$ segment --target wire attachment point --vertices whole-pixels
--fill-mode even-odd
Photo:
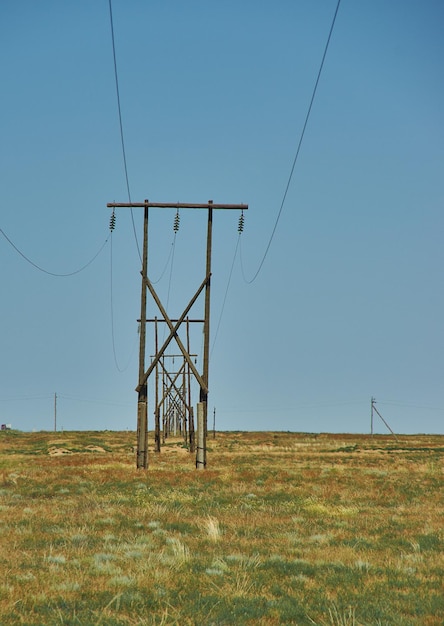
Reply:
[[[177,233],[179,229],[180,223],[180,215],[178,209],[177,211],[174,220],[174,224],[173,229],[175,233]]]
[[[238,227],[238,231],[240,235],[243,232],[244,228],[244,223],[245,219],[243,211],[242,211],[240,216],[239,218]]]
[[[113,232],[115,228],[116,220],[115,212],[114,209],[110,218],[109,227],[110,231]]]

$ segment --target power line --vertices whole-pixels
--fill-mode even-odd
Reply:
[[[109,0],[110,25],[111,29],[112,45],[113,52],[114,70],[117,100],[119,121],[121,142],[122,151],[126,184],[129,202],[131,205],[131,197],[128,172],[124,136],[122,118],[120,98],[120,94],[117,68],[116,53],[114,31],[112,7],[112,1]],[[142,262],[142,258],[136,231],[134,217],[132,207],[130,211],[134,236],[140,261]]]
[[[267,407],[267,406],[261,406],[253,407],[249,406],[248,408],[236,407],[220,408],[225,413],[232,413],[236,412],[243,413],[254,413],[292,411],[306,409],[318,409],[354,405],[366,405],[367,401],[359,401],[343,401],[331,402],[327,401],[323,402],[315,402],[281,406],[275,405]]]
[[[171,261],[167,291],[166,308],[168,310],[170,298],[170,294],[171,288],[172,278],[174,263],[175,244],[176,240],[176,231],[174,234],[174,239],[172,249]],[[163,332],[163,340],[165,339],[166,329],[166,325],[164,325]]]
[[[96,399],[60,393],[57,392],[57,399],[69,400],[70,401],[97,404],[116,406],[132,406],[132,402],[117,402],[109,400]],[[15,402],[43,400],[54,400],[54,393],[51,394],[39,395],[0,397],[0,402]]]
[[[164,267],[158,279],[157,280],[153,280],[150,278],[151,283],[154,285],[160,282],[162,279],[168,267],[172,254],[174,257],[174,253],[176,238],[175,234],[172,242],[170,246],[170,249],[168,257]]]
[[[160,277],[156,282],[160,282],[167,268],[169,262],[171,258],[171,262],[167,292],[166,309],[168,309],[170,297],[171,286],[172,282],[172,278],[174,263],[175,250],[176,246],[177,233],[179,230],[180,220],[180,216],[179,211],[177,211],[174,222],[174,232],[173,241],[170,248],[170,253],[168,257],[167,262],[163,271]],[[165,338],[166,328],[164,325],[163,339]]]
[[[0,402],[8,402],[22,401],[33,400],[31,401],[40,400],[45,400],[51,398],[53,398],[53,394],[49,395],[34,395],[18,396],[4,397],[0,397]]]
[[[325,47],[320,66],[315,84],[299,141],[286,186],[278,213],[274,226],[263,256],[258,268],[252,279],[249,280],[245,278],[242,262],[241,263],[242,271],[245,282],[252,284],[259,274],[267,256],[277,228],[288,193],[290,185],[298,158],[311,112],[327,53],[334,27],[341,0],[338,0]]]
[[[386,405],[399,407],[406,408],[413,408],[425,410],[440,411],[444,411],[444,408],[430,406],[424,405],[420,405],[408,403],[404,403],[391,401],[386,401],[378,401],[378,404],[382,405]]]
[[[175,250],[176,232],[174,235],[174,242],[172,252],[170,269],[168,285],[167,293],[166,308],[168,310],[172,280],[172,277],[174,265],[174,256]]]
[[[43,268],[34,262],[21,251],[12,241],[0,227],[0,232],[3,236],[19,255],[27,262],[35,268],[40,271],[46,274],[57,277],[69,277],[78,274],[84,270],[93,263],[93,262],[99,255],[105,246],[109,239],[109,235],[99,249],[89,261],[84,265],[78,269],[72,272],[66,273],[57,273],[49,271]]]
[[[239,233],[231,266],[228,280],[227,285],[224,296],[220,314],[215,333],[211,350],[210,356],[212,355],[220,327],[223,314],[231,281],[233,271],[239,245],[240,239],[240,233]]]
[[[123,372],[124,371],[120,368],[117,360],[115,344],[114,321],[114,309],[113,286],[113,251],[112,234],[111,234],[110,257],[110,309],[111,325],[112,345],[114,361],[116,367],[119,372]]]
[[[115,342],[114,308],[113,283],[113,239],[111,233],[110,256],[110,309],[111,325],[112,345],[114,361],[116,368],[120,374],[121,373],[125,372],[128,368],[131,361],[136,343],[135,341],[126,365],[125,367],[120,367],[117,357]]]
[[[120,407],[128,406],[132,406],[132,403],[128,402],[115,402],[108,400],[95,399],[76,396],[64,394],[59,394],[58,392],[57,397],[66,400],[91,404],[98,404],[114,406],[122,406]]]

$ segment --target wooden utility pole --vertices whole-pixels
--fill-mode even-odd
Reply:
[[[140,469],[147,469],[148,465],[148,409],[147,384],[144,380],[145,364],[146,334],[146,324],[141,322],[140,328],[139,363],[138,406],[137,415],[137,446],[136,467]],[[144,234],[143,241],[142,272],[143,276],[147,276],[148,266],[148,220],[149,212],[148,201],[146,200],[144,204],[144,223],[143,230]],[[142,279],[141,292],[141,320],[146,320],[146,283]]]
[[[387,428],[391,433],[394,437],[397,442],[398,440],[396,436],[396,435],[385,419],[383,417],[379,411],[377,410],[375,406],[376,402],[375,398],[371,398],[372,410],[372,435],[373,433],[373,412],[377,412],[376,413],[381,419]]]
[[[197,405],[197,427],[198,441],[196,455],[196,467],[199,471],[205,469],[206,465],[206,447],[205,426],[205,422],[204,403],[200,402]]]
[[[159,369],[157,364],[156,366],[155,375],[156,379],[155,384],[155,408],[154,412],[155,418],[155,451],[159,453],[161,449],[160,440],[160,421],[159,398],[158,390],[159,388]],[[155,319],[155,350],[157,354],[158,348],[158,331],[157,316]]]
[[[205,311],[203,359],[203,378],[205,386],[201,386],[200,391],[200,401],[203,405],[203,418],[204,422],[203,433],[203,446],[204,450],[203,454],[204,464],[206,468],[206,440],[208,428],[208,395],[209,373],[210,326],[210,298],[211,276],[212,240],[212,234],[213,214],[212,201],[210,201],[208,211],[207,236],[206,273],[208,279],[205,290]]]
[[[214,204],[212,200],[205,204],[175,203],[153,203],[146,200],[142,203],[108,203],[107,208],[144,208],[144,237],[143,248],[140,329],[139,372],[138,384],[136,388],[138,395],[137,428],[137,468],[148,468],[148,447],[147,443],[148,429],[148,394],[147,387],[148,379],[153,371],[158,371],[158,365],[172,339],[176,342],[184,358],[184,366],[188,375],[193,375],[200,387],[199,400],[203,423],[199,436],[204,438],[200,442],[203,455],[199,462],[202,467],[206,467],[206,446],[208,403],[210,331],[210,297],[213,211],[219,209],[234,209],[242,211],[249,209],[247,204]],[[172,320],[168,315],[148,276],[148,210],[151,206],[157,208],[190,209],[203,209],[208,211],[205,278],[178,320]],[[203,370],[200,374],[191,360],[188,335],[186,348],[177,334],[181,324],[186,320],[189,312],[203,290],[205,290],[205,297],[203,327],[204,338],[203,347]],[[156,344],[156,354],[145,372],[146,326],[147,319],[146,310],[147,289],[149,291],[162,316],[160,320],[168,325],[169,335],[160,348]],[[194,435],[193,414],[190,410],[189,423],[190,447],[194,447]]]
[[[188,400],[186,370],[186,364],[182,354],[171,354],[167,355],[163,355],[158,364],[160,363],[162,372],[162,392],[159,396],[159,377],[157,371],[159,366],[156,366],[156,378],[155,387],[156,407],[154,413],[160,416],[161,407],[165,416],[164,425],[165,425],[164,432],[166,436],[172,431],[170,427],[173,413],[177,410],[178,423],[179,429],[186,442],[186,425],[191,413],[191,406]],[[166,357],[174,359],[183,359],[184,362],[179,366],[177,371],[173,372],[166,364]],[[159,420],[159,429],[156,421],[155,442],[160,441],[160,437],[157,436],[157,429],[160,434],[160,418]],[[158,449],[156,445],[156,451],[160,451],[160,444]],[[192,357],[198,355],[188,353]]]
[[[189,415],[188,431],[189,435],[189,447],[190,453],[195,453],[195,437],[194,418],[194,414],[192,405],[191,400],[191,371],[189,365],[187,367],[187,376],[188,398],[188,405],[190,410]],[[189,323],[189,319],[187,318],[187,350],[190,354],[190,346]]]
[[[56,433],[57,429],[57,393],[55,393],[54,396],[54,430]]]

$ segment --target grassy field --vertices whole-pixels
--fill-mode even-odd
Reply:
[[[443,436],[376,436],[275,433],[217,433],[216,439],[208,438],[208,469],[196,472],[192,458],[179,439],[170,440],[160,454],[150,453],[150,470],[135,470],[134,432],[23,433],[3,430],[0,435],[0,624],[53,625],[200,625],[287,624],[343,626],[348,625],[444,625]]]

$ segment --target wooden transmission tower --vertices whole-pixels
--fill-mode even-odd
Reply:
[[[137,446],[136,467],[143,469],[148,469],[148,379],[154,373],[159,374],[159,368],[165,373],[165,351],[174,339],[183,358],[185,371],[197,381],[200,389],[198,411],[201,421],[197,447],[196,468],[203,469],[206,465],[206,446],[210,332],[210,299],[213,211],[232,209],[243,211],[249,209],[247,204],[214,204],[211,200],[204,204],[174,203],[154,203],[146,200],[141,203],[107,203],[108,208],[143,208],[144,212],[142,265],[139,364],[138,384],[136,388],[138,395],[137,422]],[[174,320],[169,317],[166,310],[148,277],[148,220],[150,208],[165,209],[198,209],[207,211],[207,227],[206,264],[204,278],[180,317]],[[178,334],[180,326],[190,322],[188,314],[203,291],[205,295],[203,319],[195,320],[203,324],[203,359],[202,372],[198,371],[190,353],[189,345],[185,346]],[[173,406],[173,411],[182,415],[182,420],[186,421],[187,416],[190,432],[193,425],[191,400],[187,400],[187,406],[182,413],[185,388],[177,382],[173,375],[169,380],[163,394],[163,402],[157,396],[155,414],[156,434],[155,449],[160,451],[160,402]],[[156,344],[155,353],[148,368],[145,370],[146,336],[146,323],[151,321],[166,323],[170,334],[160,347]],[[160,313],[161,318],[147,319],[147,296],[149,292]],[[190,385],[187,381],[187,391]],[[156,383],[156,397],[158,387]]]
[[[183,437],[185,444],[189,446],[190,452],[195,452],[194,421],[194,414],[191,399],[191,371],[189,365],[182,354],[163,355],[159,362],[161,367],[156,367],[155,404],[155,451],[160,453],[160,440],[162,431],[162,442],[165,443],[166,438],[171,435],[175,436],[179,434]],[[173,371],[175,360],[181,362],[180,367]],[[168,359],[172,359],[172,366],[167,364]],[[198,355],[189,353],[191,358]],[[189,340],[186,345],[189,352]],[[187,329],[188,331],[189,320],[187,320]]]

